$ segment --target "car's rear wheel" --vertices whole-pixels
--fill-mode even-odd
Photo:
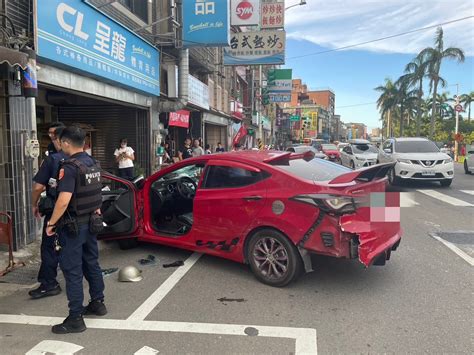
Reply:
[[[465,159],[464,164],[464,168],[465,174],[470,174],[470,172],[468,168],[467,162]]]
[[[440,182],[441,186],[445,187],[449,187],[451,185],[452,181],[452,179],[448,179],[446,180],[441,180]]]
[[[396,176],[394,167],[393,168],[389,170],[388,174],[388,178],[390,185],[394,186],[399,184],[400,182],[400,178]]]
[[[269,229],[265,229],[259,231],[252,236],[248,244],[247,255],[251,270],[260,281],[266,284],[277,287],[282,287],[287,285],[299,276],[302,270],[302,261],[297,249],[293,243],[281,233],[275,230]]]
[[[117,241],[121,250],[127,250],[132,249],[138,246],[138,239],[136,238],[131,238],[129,239],[120,239]]]
[[[354,161],[351,160],[350,164],[350,168],[354,170],[355,170],[355,165]]]

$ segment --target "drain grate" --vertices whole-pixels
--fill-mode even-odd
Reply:
[[[40,264],[30,264],[23,267],[20,267],[8,273],[2,277],[0,277],[0,283],[5,283],[25,285],[34,285],[37,281],[37,277],[39,269]]]

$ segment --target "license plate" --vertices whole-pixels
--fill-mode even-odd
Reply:
[[[431,171],[422,171],[422,176],[435,176],[435,172]]]

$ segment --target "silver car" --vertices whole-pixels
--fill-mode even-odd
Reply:
[[[363,140],[355,140],[348,145],[343,148],[341,152],[341,164],[350,168],[355,169],[366,167],[377,164],[379,149],[373,145],[369,141]]]
[[[468,150],[468,151],[464,161],[464,170],[466,174],[469,174],[474,173],[474,148],[472,145],[470,150]]]

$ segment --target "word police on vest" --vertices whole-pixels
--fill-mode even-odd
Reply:
[[[97,172],[92,172],[84,174],[84,184],[87,185],[98,183],[100,183],[101,174],[100,171],[95,171]]]

